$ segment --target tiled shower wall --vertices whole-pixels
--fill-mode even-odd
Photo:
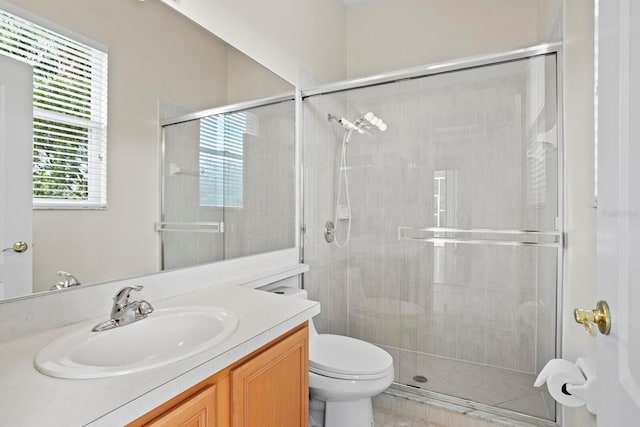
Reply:
[[[346,334],[380,345],[394,356],[397,382],[418,385],[412,379],[418,372],[419,355],[429,355],[534,374],[555,354],[556,297],[558,249],[553,247],[457,243],[435,243],[398,239],[398,227],[424,228],[437,226],[450,228],[555,231],[558,213],[558,141],[556,135],[555,57],[548,56],[304,99],[305,217],[305,260],[311,268],[304,281],[311,297],[321,301],[323,310],[316,323],[322,332]],[[327,119],[327,112],[352,120],[370,110],[389,124],[387,132],[354,133],[348,148],[348,168],[352,218],[351,243],[342,250],[326,243],[321,233],[324,222],[333,217],[338,160],[343,129]],[[338,221],[339,237],[345,231],[346,220]]]

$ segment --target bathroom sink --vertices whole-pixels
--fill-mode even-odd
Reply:
[[[146,318],[131,324],[99,332],[92,332],[90,325],[56,339],[43,348],[35,357],[35,367],[41,372],[49,376],[78,379],[107,377],[130,374],[154,368],[178,361],[210,348],[228,338],[238,326],[238,320],[235,314],[225,309],[214,307],[182,307],[156,310]]]

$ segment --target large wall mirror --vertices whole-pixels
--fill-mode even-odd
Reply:
[[[175,268],[295,246],[294,228],[295,202],[294,110],[289,101],[224,113],[216,119],[188,121],[161,128],[161,121],[203,110],[271,97],[293,91],[290,84],[229,45],[160,2],[142,2],[135,0],[88,1],[82,0],[14,0],[9,3],[0,0],[0,9],[31,18],[52,29],[77,35],[105,46],[108,54],[107,196],[106,209],[34,209],[24,213],[32,216],[33,239],[29,249],[33,265],[30,292],[45,292],[62,279],[55,274],[60,270],[68,271],[85,284],[159,272],[162,268]],[[223,196],[211,195],[214,173],[209,169],[204,171],[202,158],[215,147],[203,148],[203,135],[217,124],[229,121],[226,130],[243,123],[244,129],[235,129],[236,149],[232,154],[240,159],[241,172],[234,175],[242,191],[233,193],[231,185],[222,185]],[[171,232],[172,246],[163,241],[162,223],[177,212],[186,215],[173,221],[180,223],[215,222],[224,217],[225,233]],[[0,268],[19,253],[3,252]],[[166,251],[174,251],[177,256],[163,261],[163,245]],[[223,139],[222,151],[230,152],[230,141]],[[227,167],[220,176],[230,178],[234,171]],[[5,283],[5,298],[25,295],[9,292]],[[199,250],[186,260],[186,252],[195,248]],[[264,227],[267,216],[274,228]],[[177,194],[169,196],[165,193],[172,188]],[[2,241],[3,249],[14,242]],[[216,128],[224,134],[224,126]],[[279,233],[270,235],[277,228]]]
[[[295,199],[295,104],[292,94],[224,107],[163,120],[162,206],[161,221],[155,227],[162,235],[162,269],[171,269],[251,255],[292,247],[294,243]]]

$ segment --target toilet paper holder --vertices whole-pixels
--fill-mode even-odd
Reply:
[[[590,360],[581,356],[576,360],[575,364],[562,359],[553,359],[547,363],[538,376],[535,381],[534,386],[539,387],[546,383],[550,394],[560,404],[571,407],[577,407],[585,405],[588,411],[595,415],[597,412],[597,403],[596,392],[598,376],[596,368]]]

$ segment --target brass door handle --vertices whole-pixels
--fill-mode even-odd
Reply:
[[[594,310],[574,309],[574,317],[577,323],[583,324],[587,333],[592,336],[596,335],[595,327],[597,326],[599,331],[606,336],[610,333],[611,323],[611,319],[608,304],[604,301],[599,301],[595,309]]]
[[[14,243],[12,247],[6,248],[2,250],[2,252],[6,252],[11,251],[18,253],[22,253],[26,251],[28,249],[28,245],[26,242],[22,241],[18,241]]]

